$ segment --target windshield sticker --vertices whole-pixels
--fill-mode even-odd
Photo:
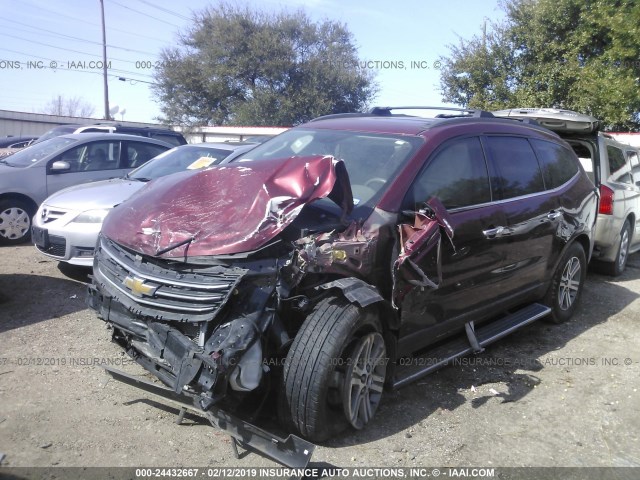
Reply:
[[[212,157],[201,157],[195,161],[188,166],[187,169],[192,170],[200,169],[205,168],[211,165],[216,159]]]

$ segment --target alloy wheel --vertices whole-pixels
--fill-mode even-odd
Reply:
[[[386,351],[383,336],[375,332],[362,336],[355,345],[352,352],[349,365],[345,374],[343,389],[343,402],[344,412],[350,424],[357,429],[362,429],[372,418],[381,400],[386,374]]]
[[[581,269],[580,260],[576,257],[571,257],[566,264],[563,270],[559,285],[559,296],[558,294],[559,305],[562,310],[567,310],[571,308],[579,292],[580,287]]]
[[[624,268],[627,258],[628,254],[629,236],[629,232],[627,228],[624,228],[622,234],[620,245],[620,249],[618,257],[618,264],[620,271]]]

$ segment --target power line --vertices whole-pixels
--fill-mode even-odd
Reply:
[[[178,13],[163,7],[154,4],[146,0],[138,0],[142,3],[174,16],[184,20],[188,21],[192,20],[190,18]]]
[[[88,25],[99,27],[100,25],[94,22],[90,22],[83,18],[76,17],[64,14],[58,11],[51,10],[44,7],[38,6],[37,7],[32,4],[31,6],[38,9],[40,11],[56,15],[76,21]],[[155,37],[147,36],[139,33],[113,27],[108,27],[109,32],[110,30],[116,31],[130,35],[138,37],[145,38],[159,42],[166,43],[166,39],[162,39]]]
[[[114,78],[121,80],[122,74],[143,76],[153,78],[152,76],[119,69],[110,69],[111,73],[107,76]],[[67,68],[63,66],[57,66],[55,69],[51,68],[51,70],[57,71],[57,70],[69,72],[73,72],[94,74],[103,75],[101,72],[78,68]],[[13,53],[16,53],[30,57],[37,58],[48,61],[51,61],[51,59],[44,57],[32,55],[17,51],[0,47],[0,51],[5,51]],[[148,82],[148,81],[136,78],[125,78],[126,81],[142,83],[154,85],[156,82]],[[16,96],[13,94],[12,98]]]
[[[99,55],[89,53],[57,46],[52,45],[45,43],[16,36],[1,32],[0,31],[0,35],[6,36],[12,38],[18,39],[32,43],[45,46],[56,49],[67,51],[74,53],[77,53],[89,56],[101,58],[101,56]],[[123,59],[113,58],[111,59],[127,63],[133,64],[137,63],[135,61],[125,60]]]
[[[39,35],[51,36],[52,33],[53,35],[78,41],[96,45],[102,45],[102,43],[94,41],[60,33],[54,31],[32,26],[12,19],[9,23],[14,24],[14,23],[22,25],[37,31]],[[107,47],[114,49],[154,56],[155,57],[157,55],[152,53],[128,48],[124,47],[120,47],[115,45],[111,45],[107,44]],[[11,26],[11,28],[28,33],[33,33],[28,30],[21,29]],[[49,32],[50,35],[44,34],[41,32]],[[0,21],[6,21],[8,20],[0,19]]]
[[[54,61],[53,59],[30,54],[6,48],[0,47],[0,51],[5,51],[39,59],[49,61],[49,62]],[[149,78],[153,79],[154,77],[150,75],[137,72],[133,72],[121,69],[111,68],[110,67],[110,71],[122,74],[140,76]],[[66,68],[63,66],[57,66],[54,68],[49,66],[49,69],[54,70],[77,71],[91,73],[97,73],[89,70],[78,68]],[[141,82],[145,82],[144,80],[132,79],[133,80]],[[111,75],[115,77],[119,77],[119,75]]]
[[[124,5],[114,0],[109,0],[109,2],[131,11],[135,12],[142,15],[172,26],[176,28],[179,28],[179,26],[167,21],[161,19],[140,11]]]

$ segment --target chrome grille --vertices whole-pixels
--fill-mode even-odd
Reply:
[[[175,270],[165,268],[141,258],[102,237],[96,272],[109,288],[124,295],[130,300],[140,305],[154,308],[162,311],[199,314],[216,313],[224,304],[244,273],[244,270],[224,267],[208,267],[204,273],[181,273]]]

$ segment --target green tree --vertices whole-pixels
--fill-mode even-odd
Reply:
[[[506,20],[494,25],[486,35],[477,35],[469,40],[461,40],[459,45],[450,47],[450,56],[442,59],[441,86],[444,100],[471,107],[489,109],[516,107],[552,107],[565,108],[591,114],[604,121],[608,128],[638,130],[640,126],[640,2],[629,0],[508,0],[503,4]]]
[[[371,72],[358,68],[358,55],[352,36],[345,25],[327,20],[315,24],[303,11],[270,13],[224,3],[195,14],[193,27],[180,36],[178,47],[163,49],[161,66],[156,72],[154,89],[159,99],[164,122],[186,125],[294,125],[321,115],[362,110],[377,92]]]

